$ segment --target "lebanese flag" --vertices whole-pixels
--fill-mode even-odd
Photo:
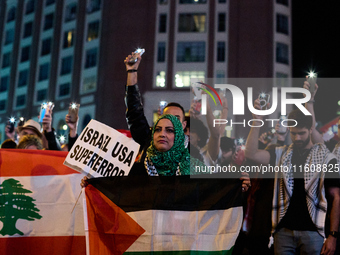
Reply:
[[[63,165],[67,152],[9,149],[11,150],[1,149],[0,154],[0,246],[1,254],[11,255],[24,254],[39,254],[44,255],[49,254],[64,255],[85,254],[85,236],[82,203],[75,204],[81,190],[80,182],[83,175]]]
[[[188,176],[161,177],[122,176],[109,178],[95,178],[88,180],[89,184],[85,189],[84,207],[85,230],[87,237],[87,254],[168,254],[231,254],[242,223],[243,216],[240,180],[222,179],[202,179],[198,178],[192,179]]]

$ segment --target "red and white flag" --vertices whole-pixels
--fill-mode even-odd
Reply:
[[[81,191],[80,182],[83,175],[63,165],[67,152],[53,151],[11,150],[0,149],[0,246],[1,254],[11,254],[15,255],[20,254],[61,254],[65,255],[69,254],[76,255],[85,254],[85,239],[83,213],[82,203],[79,203],[75,206],[76,201]]]

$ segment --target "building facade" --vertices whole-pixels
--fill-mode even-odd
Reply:
[[[37,119],[42,102],[53,101],[55,105],[53,113],[53,127],[61,134],[66,134],[64,120],[71,102],[80,103],[79,118],[79,133],[92,118],[118,129],[126,129],[124,96],[126,79],[125,67],[123,62],[126,56],[139,47],[145,48],[145,53],[138,72],[139,86],[143,95],[146,116],[151,123],[161,101],[175,101],[181,103],[187,111],[190,107],[190,78],[242,78],[271,77],[284,78],[291,77],[291,3],[287,0],[262,0],[258,1],[244,0],[137,0],[131,1],[102,0],[0,0],[0,100],[0,128],[1,142],[6,139],[4,132],[7,120],[11,116]],[[237,130],[229,130],[229,135],[237,136]]]

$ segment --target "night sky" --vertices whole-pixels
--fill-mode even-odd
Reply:
[[[318,74],[318,80],[319,90],[316,99],[315,109],[317,121],[321,121],[324,124],[336,117],[336,112],[338,107],[337,103],[340,99],[340,1],[322,0],[292,0],[292,29],[293,51],[293,78],[304,77],[309,69],[314,69]],[[339,80],[329,79],[327,78],[338,78]]]

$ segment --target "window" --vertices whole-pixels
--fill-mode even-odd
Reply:
[[[90,13],[100,10],[101,6],[101,0],[89,0],[87,8],[87,12]]]
[[[89,22],[88,26],[87,41],[91,41],[97,38],[98,38],[99,34],[99,21],[95,21],[90,23]]]
[[[5,77],[1,77],[0,82],[0,92],[4,92],[7,91],[7,90],[9,86],[9,76],[3,76]]]
[[[226,0],[218,0],[219,3],[226,3]]]
[[[178,87],[188,87],[191,85],[190,80],[190,79],[195,78],[200,79],[204,79],[205,77],[205,72],[203,71],[179,71],[181,72],[176,72],[175,79],[175,86]]]
[[[217,45],[217,61],[220,62],[224,62],[225,60],[225,42],[218,42]]]
[[[14,40],[14,29],[10,29],[6,31],[5,34],[5,40],[4,45],[7,45],[13,42]]]
[[[46,4],[44,5],[48,6],[55,3],[55,0],[46,0]]]
[[[67,4],[65,15],[65,22],[68,22],[76,19],[77,9],[77,3],[72,3],[68,5]]]
[[[62,60],[61,69],[61,73],[59,74],[63,75],[71,73],[72,69],[73,57],[71,56],[67,56],[69,57],[64,57]]]
[[[83,81],[82,92],[86,92],[93,91],[96,89],[97,81],[97,77],[95,76],[89,76],[91,77],[87,77],[83,79]]]
[[[92,48],[94,49],[87,50],[86,53],[86,57],[85,68],[88,68],[96,66],[97,62],[97,48]]]
[[[24,62],[29,60],[30,56],[30,46],[25,46],[27,47],[23,47],[21,51],[21,58],[20,62]]]
[[[59,97],[61,97],[66,96],[70,94],[70,83],[63,83],[65,84],[61,84],[59,87]]]
[[[0,100],[0,111],[5,111],[6,109],[6,105],[7,101],[5,100]]]
[[[86,129],[85,128],[91,120],[92,119],[91,115],[87,114],[86,114],[83,120],[82,127],[82,129]]]
[[[223,70],[216,70],[216,84],[226,83],[225,82],[225,71]]]
[[[51,53],[51,47],[52,39],[50,38],[46,38],[48,39],[45,39],[42,41],[41,56],[47,55]]]
[[[45,64],[40,65],[39,70],[39,74],[38,81],[40,81],[47,80],[49,77],[49,63],[45,63]]]
[[[26,96],[24,95],[19,95],[18,97],[17,95],[16,102],[16,107],[20,107],[25,105],[26,101]]]
[[[205,60],[205,42],[178,42],[177,47],[177,62],[204,62]]]
[[[167,15],[165,14],[160,14],[159,19],[159,33],[165,33],[166,31],[166,27]]]
[[[161,71],[157,73],[156,80],[156,87],[161,87],[161,88],[165,87],[165,80],[166,76],[165,78],[166,74],[165,71]]]
[[[34,12],[35,6],[35,0],[28,0],[26,4],[26,9],[25,14],[29,14]]]
[[[73,46],[74,42],[75,30],[73,29],[71,30],[67,30],[69,31],[64,32],[64,35],[63,48],[68,48]]]
[[[159,0],[159,4],[162,5],[167,5],[168,4],[168,0]]]
[[[205,27],[206,15],[204,14],[192,14],[188,13],[190,14],[180,14],[179,17],[179,26],[178,31],[181,32],[205,32]]]
[[[278,14],[276,16],[276,31],[279,33],[287,34],[288,36],[289,32],[288,21],[288,17],[286,15]]]
[[[166,52],[165,49],[166,45],[165,42],[159,42],[158,44],[158,48],[157,61],[160,62],[165,62],[165,56]]]
[[[226,30],[226,14],[224,13],[219,13],[218,16],[218,32],[225,32]]]
[[[28,73],[29,73],[27,69],[23,70],[19,72],[18,87],[22,87],[27,85],[28,83]]]
[[[205,4],[207,1],[208,0],[180,0],[180,4]]]
[[[47,89],[42,89],[37,91],[37,96],[36,101],[39,102],[46,101],[47,99]]]
[[[23,38],[26,38],[32,35],[33,22],[27,22],[29,23],[25,23],[24,27],[24,31]]]
[[[7,16],[7,22],[11,22],[11,21],[15,20],[16,14],[16,7],[13,7],[8,11]]]
[[[288,0],[278,0],[276,1],[279,5],[280,4],[287,6],[289,5],[289,4]]]
[[[276,46],[276,61],[279,63],[285,64],[289,64],[289,58],[288,45],[281,43],[277,43]]]
[[[2,63],[2,68],[5,68],[10,66],[11,64],[11,52],[10,52],[3,54]]]
[[[288,74],[277,72],[276,75],[276,86],[279,87],[287,87],[288,85]]]
[[[49,29],[53,28],[53,26],[54,14],[52,13],[45,15],[44,25],[43,29],[44,31]]]

